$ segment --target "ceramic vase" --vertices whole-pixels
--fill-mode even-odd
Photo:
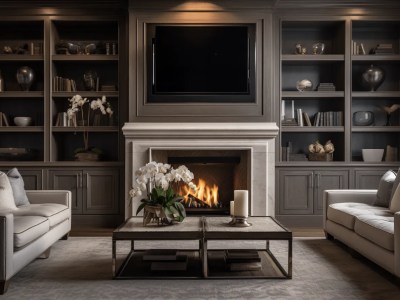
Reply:
[[[377,90],[384,80],[385,76],[384,70],[380,68],[372,65],[366,69],[362,74],[362,84],[372,92]]]

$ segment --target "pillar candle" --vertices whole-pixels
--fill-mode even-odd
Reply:
[[[248,191],[246,190],[234,190],[234,216],[239,217],[248,217]]]
[[[230,201],[230,215],[233,216],[234,216],[234,201]]]

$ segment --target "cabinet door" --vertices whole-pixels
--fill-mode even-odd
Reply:
[[[281,170],[279,173],[279,209],[280,214],[294,214],[298,215],[305,214],[313,214],[313,172],[306,170],[301,170],[291,171]]]
[[[72,202],[71,206],[72,210],[72,213],[77,214],[81,214],[82,212],[83,195],[82,194],[82,171],[78,170],[49,170],[49,188],[56,190],[67,190],[71,191],[72,195]]]
[[[349,175],[348,171],[339,171],[332,170],[334,171],[319,171],[315,172],[314,177],[315,195],[314,200],[314,214],[323,214],[323,191],[330,189],[347,189],[349,186]]]
[[[369,170],[356,170],[355,173],[355,181],[356,189],[377,189],[379,185],[379,182],[382,176],[388,169],[373,169]]]
[[[84,180],[84,200],[83,214],[113,214],[118,213],[118,205],[119,197],[118,193],[119,175],[118,170],[87,170],[83,172]]]

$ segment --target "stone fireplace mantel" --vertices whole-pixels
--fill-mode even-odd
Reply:
[[[254,216],[262,216],[269,215],[274,216],[275,206],[275,139],[278,134],[278,128],[275,123],[264,122],[256,123],[163,123],[126,123],[122,128],[125,139],[125,151],[126,155],[125,164],[125,218],[134,215],[140,199],[133,199],[131,207],[128,192],[133,184],[135,171],[153,159],[153,151],[158,150],[202,150],[206,151],[223,150],[243,150],[249,152],[249,166],[247,172],[247,177],[249,181],[250,208],[249,213]]]

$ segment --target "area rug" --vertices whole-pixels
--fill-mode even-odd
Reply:
[[[386,272],[367,261],[353,258],[342,244],[320,238],[295,238],[293,244],[293,280],[271,279],[200,280],[112,280],[111,265],[111,237],[72,237],[65,241],[59,241],[53,246],[50,258],[36,260],[26,267],[10,280],[9,290],[1,299],[169,299],[398,299],[400,289]],[[284,264],[287,247],[287,243],[277,241],[272,243],[272,249]],[[144,243],[136,246],[144,248],[150,247],[167,247],[156,242],[151,245]],[[119,254],[124,254],[129,245],[122,244],[118,246]],[[187,248],[183,242],[172,242],[169,246]],[[241,242],[233,246],[248,247],[253,245]],[[214,244],[213,248],[217,248],[224,245]]]

